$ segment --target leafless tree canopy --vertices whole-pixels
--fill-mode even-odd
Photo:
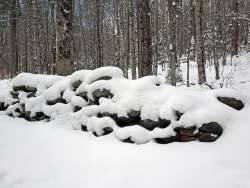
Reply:
[[[186,57],[190,60],[196,60],[198,65],[199,79],[200,84],[206,82],[204,68],[205,62],[214,65],[216,72],[219,72],[219,65],[226,63],[225,59],[227,55],[236,55],[242,50],[250,50],[250,0],[245,0],[0,0],[0,74],[2,79],[12,77],[20,72],[59,74],[66,75],[77,69],[90,69],[107,65],[113,65],[122,68],[127,76],[127,70],[131,70],[132,78],[153,74],[157,74],[157,66],[170,67],[171,79],[171,84],[176,85],[176,73],[181,57]],[[138,67],[138,74],[135,72]],[[219,74],[215,75],[219,79]]]

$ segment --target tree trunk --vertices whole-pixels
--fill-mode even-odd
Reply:
[[[57,3],[57,11],[56,15],[57,29],[57,55],[56,70],[57,74],[62,75],[68,75],[72,73],[74,69],[73,54],[73,0],[58,0]]]
[[[138,53],[139,59],[138,65],[139,71],[139,77],[141,77],[152,74],[152,49],[150,27],[150,17],[149,0],[137,0],[137,19],[138,39],[138,43],[139,55]]]
[[[176,73],[177,57],[176,40],[176,35],[177,31],[176,26],[177,21],[176,18],[176,5],[177,7],[175,0],[168,0],[168,4],[169,20],[170,44],[170,67],[171,85],[177,86],[176,85]]]
[[[206,82],[205,65],[205,52],[204,45],[203,26],[203,20],[202,16],[203,12],[203,0],[195,0],[195,9],[196,27],[196,48],[197,58],[198,72],[198,76],[199,84],[202,84]]]
[[[97,46],[97,52],[96,50],[97,56],[97,60],[96,64],[98,68],[99,67],[103,66],[102,48],[101,39],[101,26],[100,19],[101,21],[100,11],[101,5],[100,1],[102,0],[97,0],[95,1],[95,5],[96,13],[95,11],[96,17],[96,30]]]
[[[17,6],[18,2],[16,0],[12,0],[11,9],[11,41],[11,50],[12,62],[14,65],[14,66],[12,65],[11,77],[14,77],[18,72],[18,53],[17,36]]]

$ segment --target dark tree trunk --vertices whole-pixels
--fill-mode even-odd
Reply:
[[[196,48],[197,58],[198,72],[198,76],[199,84],[202,84],[206,82],[205,65],[205,52],[204,45],[203,26],[203,20],[202,16],[203,12],[203,0],[196,0],[195,3],[195,8],[196,26]]]
[[[56,70],[57,74],[62,75],[68,75],[72,73],[74,69],[73,54],[73,4],[73,0],[58,0],[57,6],[57,14],[56,18],[57,26],[57,63]]]
[[[138,48],[139,50],[138,54],[139,60],[138,64],[139,72],[139,77],[141,77],[152,74],[152,49],[150,27],[150,17],[149,0],[137,0],[137,14],[138,44]]]

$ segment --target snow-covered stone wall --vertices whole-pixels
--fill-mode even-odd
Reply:
[[[142,144],[152,141],[162,144],[174,142],[184,142],[198,140],[204,142],[211,142],[216,140],[222,135],[226,122],[230,121],[233,114],[244,108],[245,97],[233,90],[227,89],[219,89],[211,90],[199,88],[174,87],[163,83],[162,80],[154,76],[149,76],[134,80],[129,80],[123,77],[123,73],[118,67],[103,67],[93,70],[80,70],[67,77],[21,73],[8,83],[8,81],[0,82],[0,110],[2,114],[6,114],[10,116],[24,118],[29,121],[50,121],[64,115],[69,115],[74,129],[92,132],[96,136],[103,136],[111,133],[118,139],[124,142]]]

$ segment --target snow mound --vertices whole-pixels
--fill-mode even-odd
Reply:
[[[65,77],[39,75],[35,75],[28,73],[23,73],[19,75],[12,80],[10,85],[8,81],[4,82],[0,82],[0,88],[2,88],[0,95],[0,110],[4,113],[16,117],[22,117],[30,121],[47,121],[54,120],[61,116],[68,116],[74,129],[91,132],[96,136],[103,136],[111,133],[119,140],[130,143],[143,144],[152,141],[159,143],[184,142],[198,140],[204,142],[211,142],[217,140],[221,135],[227,124],[235,114],[245,107],[248,98],[232,89],[220,89],[212,90],[197,88],[174,87],[163,83],[161,79],[155,76],[148,76],[135,80],[129,80],[124,78],[122,70],[116,67],[104,67],[93,70],[82,70]],[[35,91],[39,90],[39,94]]]

